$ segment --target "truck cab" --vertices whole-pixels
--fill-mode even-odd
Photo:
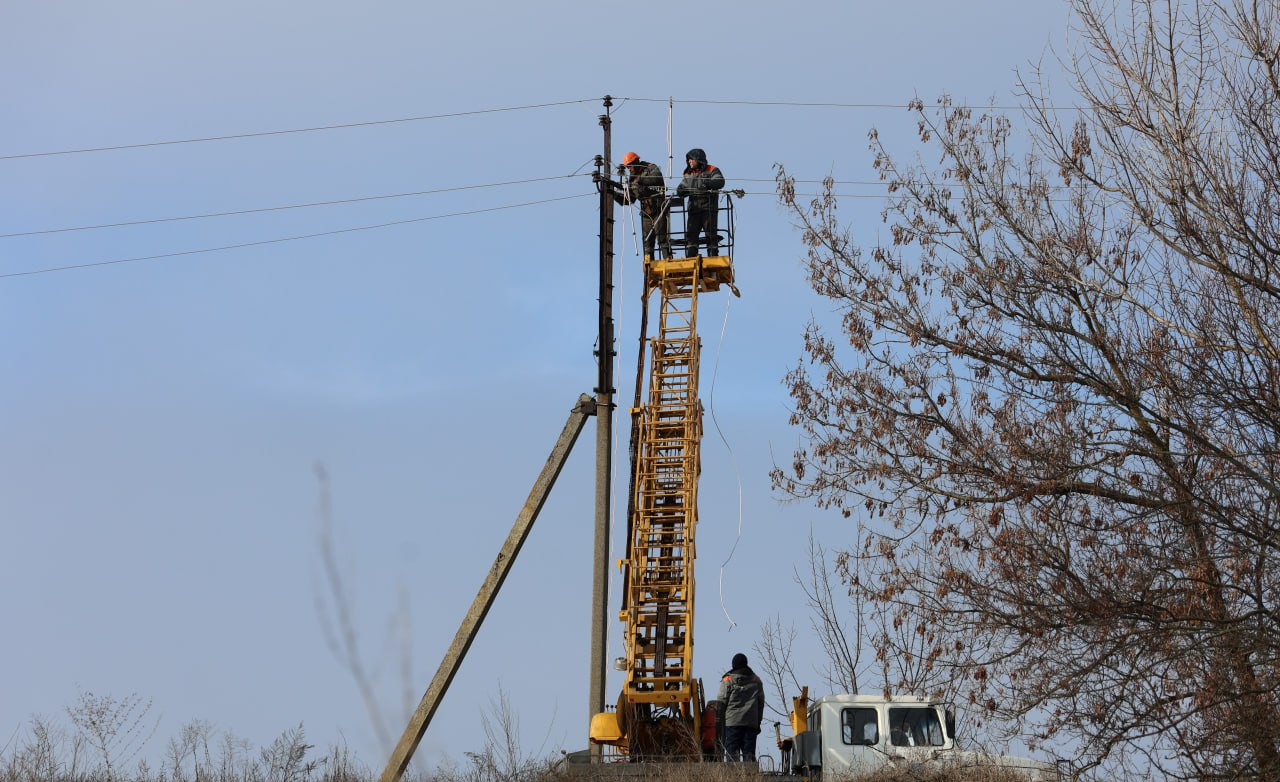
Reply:
[[[890,701],[880,696],[842,694],[825,696],[811,703],[808,709],[808,730],[797,736],[797,765],[816,767],[854,774],[869,773],[897,761],[920,762],[943,751],[954,751],[954,719],[945,705],[913,697],[903,697]]]
[[[877,695],[835,694],[808,702],[801,720],[794,711],[792,722],[796,730],[791,767],[809,779],[825,775],[842,778],[859,776],[896,766],[940,769],[985,766],[994,766],[1017,772],[1023,778],[1040,782],[1060,779],[1054,766],[1027,758],[964,751],[957,749],[955,711],[949,704],[908,696],[885,697]]]

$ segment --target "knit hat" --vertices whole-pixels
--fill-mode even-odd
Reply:
[[[738,669],[748,667],[748,660],[745,654],[741,653],[736,653],[732,659],[732,669]]]

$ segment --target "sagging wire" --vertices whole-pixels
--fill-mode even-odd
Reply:
[[[576,175],[588,166],[594,163],[594,155],[586,161],[571,173],[565,176],[571,177]],[[762,181],[767,181],[765,180],[759,180]]]
[[[734,452],[718,422],[715,410],[715,390],[721,353],[725,336],[732,298],[726,298],[725,312],[719,342],[717,346],[709,398],[709,409],[714,427],[730,456],[730,460],[737,484],[738,504],[738,516],[737,533],[733,544],[719,571],[719,587],[721,608],[728,622],[730,631],[737,625],[729,613],[725,600],[724,583],[725,569],[733,558],[742,536],[743,526],[743,483]]]
[[[24,271],[0,273],[0,279],[40,275],[50,273],[189,256],[253,247],[272,245],[301,240],[374,230],[390,227],[531,206],[584,197],[592,194],[580,194],[507,205],[428,216],[298,235],[190,250],[100,261],[41,268]]]
[[[372,126],[378,126],[517,111],[595,102],[595,98],[573,100],[465,111],[440,114],[334,124],[301,128],[219,135],[196,138],[179,139],[96,147],[0,155],[0,161],[9,160],[125,150],[144,148],[276,136]],[[623,98],[624,102],[632,98]]]
[[[555,176],[472,185],[466,185],[409,192],[318,201],[306,203],[244,209],[110,223],[21,231],[0,234],[0,239],[137,226],[264,213],[396,199],[522,184],[544,182],[577,176],[576,172],[563,177]]]

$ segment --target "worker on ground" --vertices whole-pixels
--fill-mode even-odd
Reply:
[[[683,179],[677,190],[677,196],[688,198],[686,218],[685,248],[686,256],[691,257],[697,255],[699,233],[705,232],[707,248],[706,256],[717,256],[719,252],[719,237],[717,232],[719,191],[724,187],[725,181],[723,174],[717,167],[708,164],[705,151],[695,147],[687,153]]]
[[[642,160],[636,152],[629,152],[624,155],[622,162],[629,175],[627,185],[623,193],[614,195],[622,203],[639,203],[645,255],[649,258],[654,258],[655,241],[664,258],[672,258],[670,239],[668,201],[665,181],[660,167],[656,164]]]
[[[732,669],[722,677],[717,700],[721,701],[721,717],[725,726],[725,742],[726,761],[755,761],[756,745],[764,712],[765,699],[762,681],[748,665],[747,657],[739,652],[732,659]]]

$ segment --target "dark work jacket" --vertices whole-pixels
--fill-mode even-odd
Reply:
[[[632,203],[639,202],[646,213],[657,214],[663,204],[666,197],[666,188],[665,179],[660,168],[657,164],[639,160],[638,165],[643,167],[640,173],[631,175],[628,186],[628,196]]]
[[[718,193],[725,185],[725,180],[721,171],[713,165],[708,164],[697,170],[686,168],[683,179],[677,190],[677,195],[683,197],[687,196],[689,200],[688,205],[689,211],[711,211],[717,209]]]
[[[758,730],[763,718],[765,699],[762,681],[749,666],[732,670],[723,675],[717,699],[723,703],[722,719],[724,724],[731,727],[748,726]]]

